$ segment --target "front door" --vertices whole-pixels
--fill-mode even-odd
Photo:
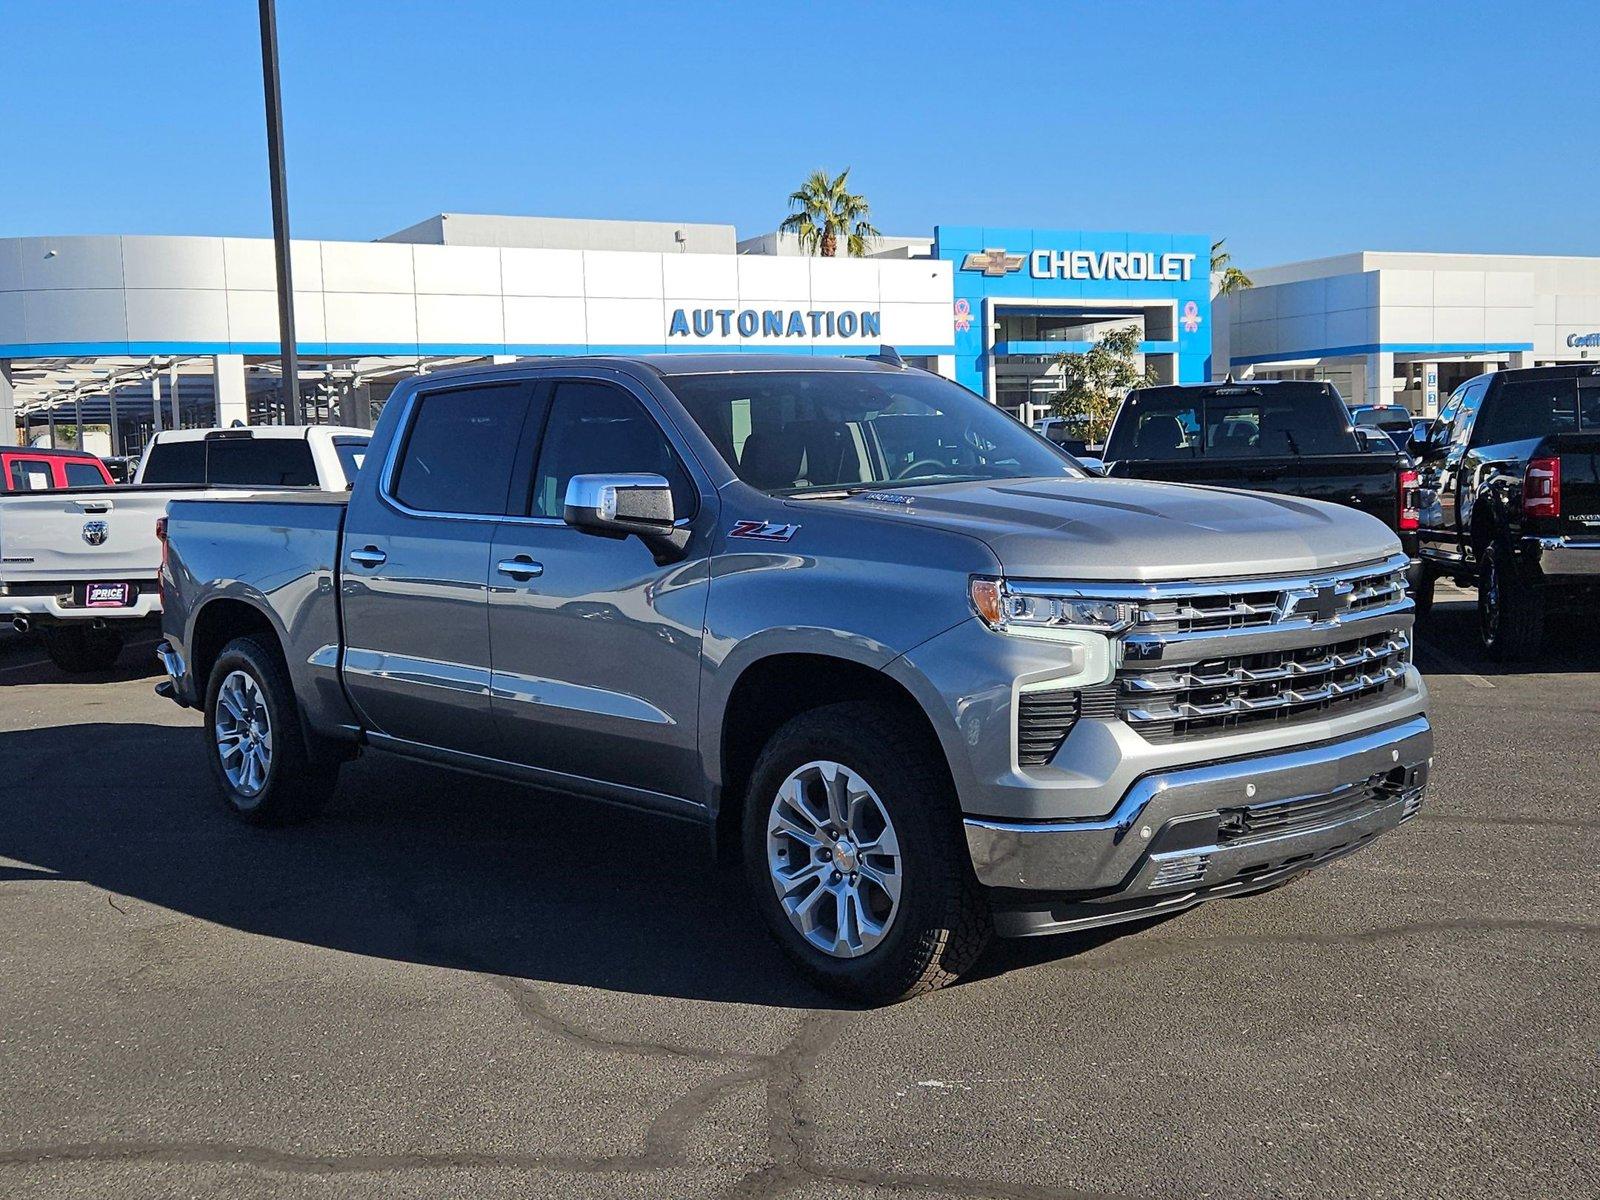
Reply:
[[[345,679],[351,699],[374,731],[404,741],[480,755],[493,755],[487,595],[493,539],[506,513],[519,441],[530,408],[531,384],[521,381],[425,389],[413,394],[394,440],[400,452],[379,472],[363,473],[347,519],[341,568]]]
[[[634,802],[675,810],[700,793],[697,721],[702,627],[707,599],[708,532],[714,517],[715,492],[692,476],[659,419],[654,403],[622,382],[604,378],[555,379],[524,517],[505,521],[495,538],[489,599],[494,705],[502,758],[574,779],[626,789]],[[574,474],[641,473],[664,475],[673,485],[674,511],[695,530],[684,558],[661,564],[639,537],[599,537],[564,524],[562,515],[567,483]]]

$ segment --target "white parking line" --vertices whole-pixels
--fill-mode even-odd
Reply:
[[[1458,676],[1471,686],[1483,689],[1495,689],[1495,684],[1482,676],[1474,673],[1465,665],[1431,644],[1424,644],[1421,648],[1426,656],[1431,658],[1445,668],[1447,673]]]

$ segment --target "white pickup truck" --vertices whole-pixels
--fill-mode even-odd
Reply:
[[[50,659],[66,673],[108,669],[121,654],[127,624],[156,617],[162,609],[158,577],[163,553],[156,526],[172,498],[238,498],[285,489],[346,490],[359,470],[370,434],[364,429],[327,426],[265,427],[159,432],[148,447],[133,485],[78,487],[0,496],[0,612],[20,632],[38,628]]]

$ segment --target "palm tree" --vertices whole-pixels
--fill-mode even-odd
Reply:
[[[812,172],[801,187],[788,197],[792,212],[780,225],[780,231],[796,235],[804,253],[830,257],[836,256],[841,235],[845,238],[848,256],[863,257],[880,233],[870,222],[870,205],[864,196],[848,191],[849,167],[833,178],[821,169]]]
[[[1231,253],[1225,250],[1225,238],[1213,242],[1211,249],[1210,275],[1216,286],[1216,296],[1226,296],[1254,286],[1252,279],[1238,267],[1231,265],[1232,259]]]

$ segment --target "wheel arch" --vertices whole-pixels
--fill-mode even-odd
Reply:
[[[924,733],[941,769],[949,774],[949,764],[932,720],[909,688],[876,666],[854,659],[824,652],[787,650],[764,655],[745,664],[730,688],[716,728],[717,744],[709,758],[720,774],[712,790],[715,806],[714,829],[718,854],[729,862],[737,860],[745,792],[751,773],[764,746],[784,723],[803,713],[842,702],[868,702],[885,705],[909,717]]]

